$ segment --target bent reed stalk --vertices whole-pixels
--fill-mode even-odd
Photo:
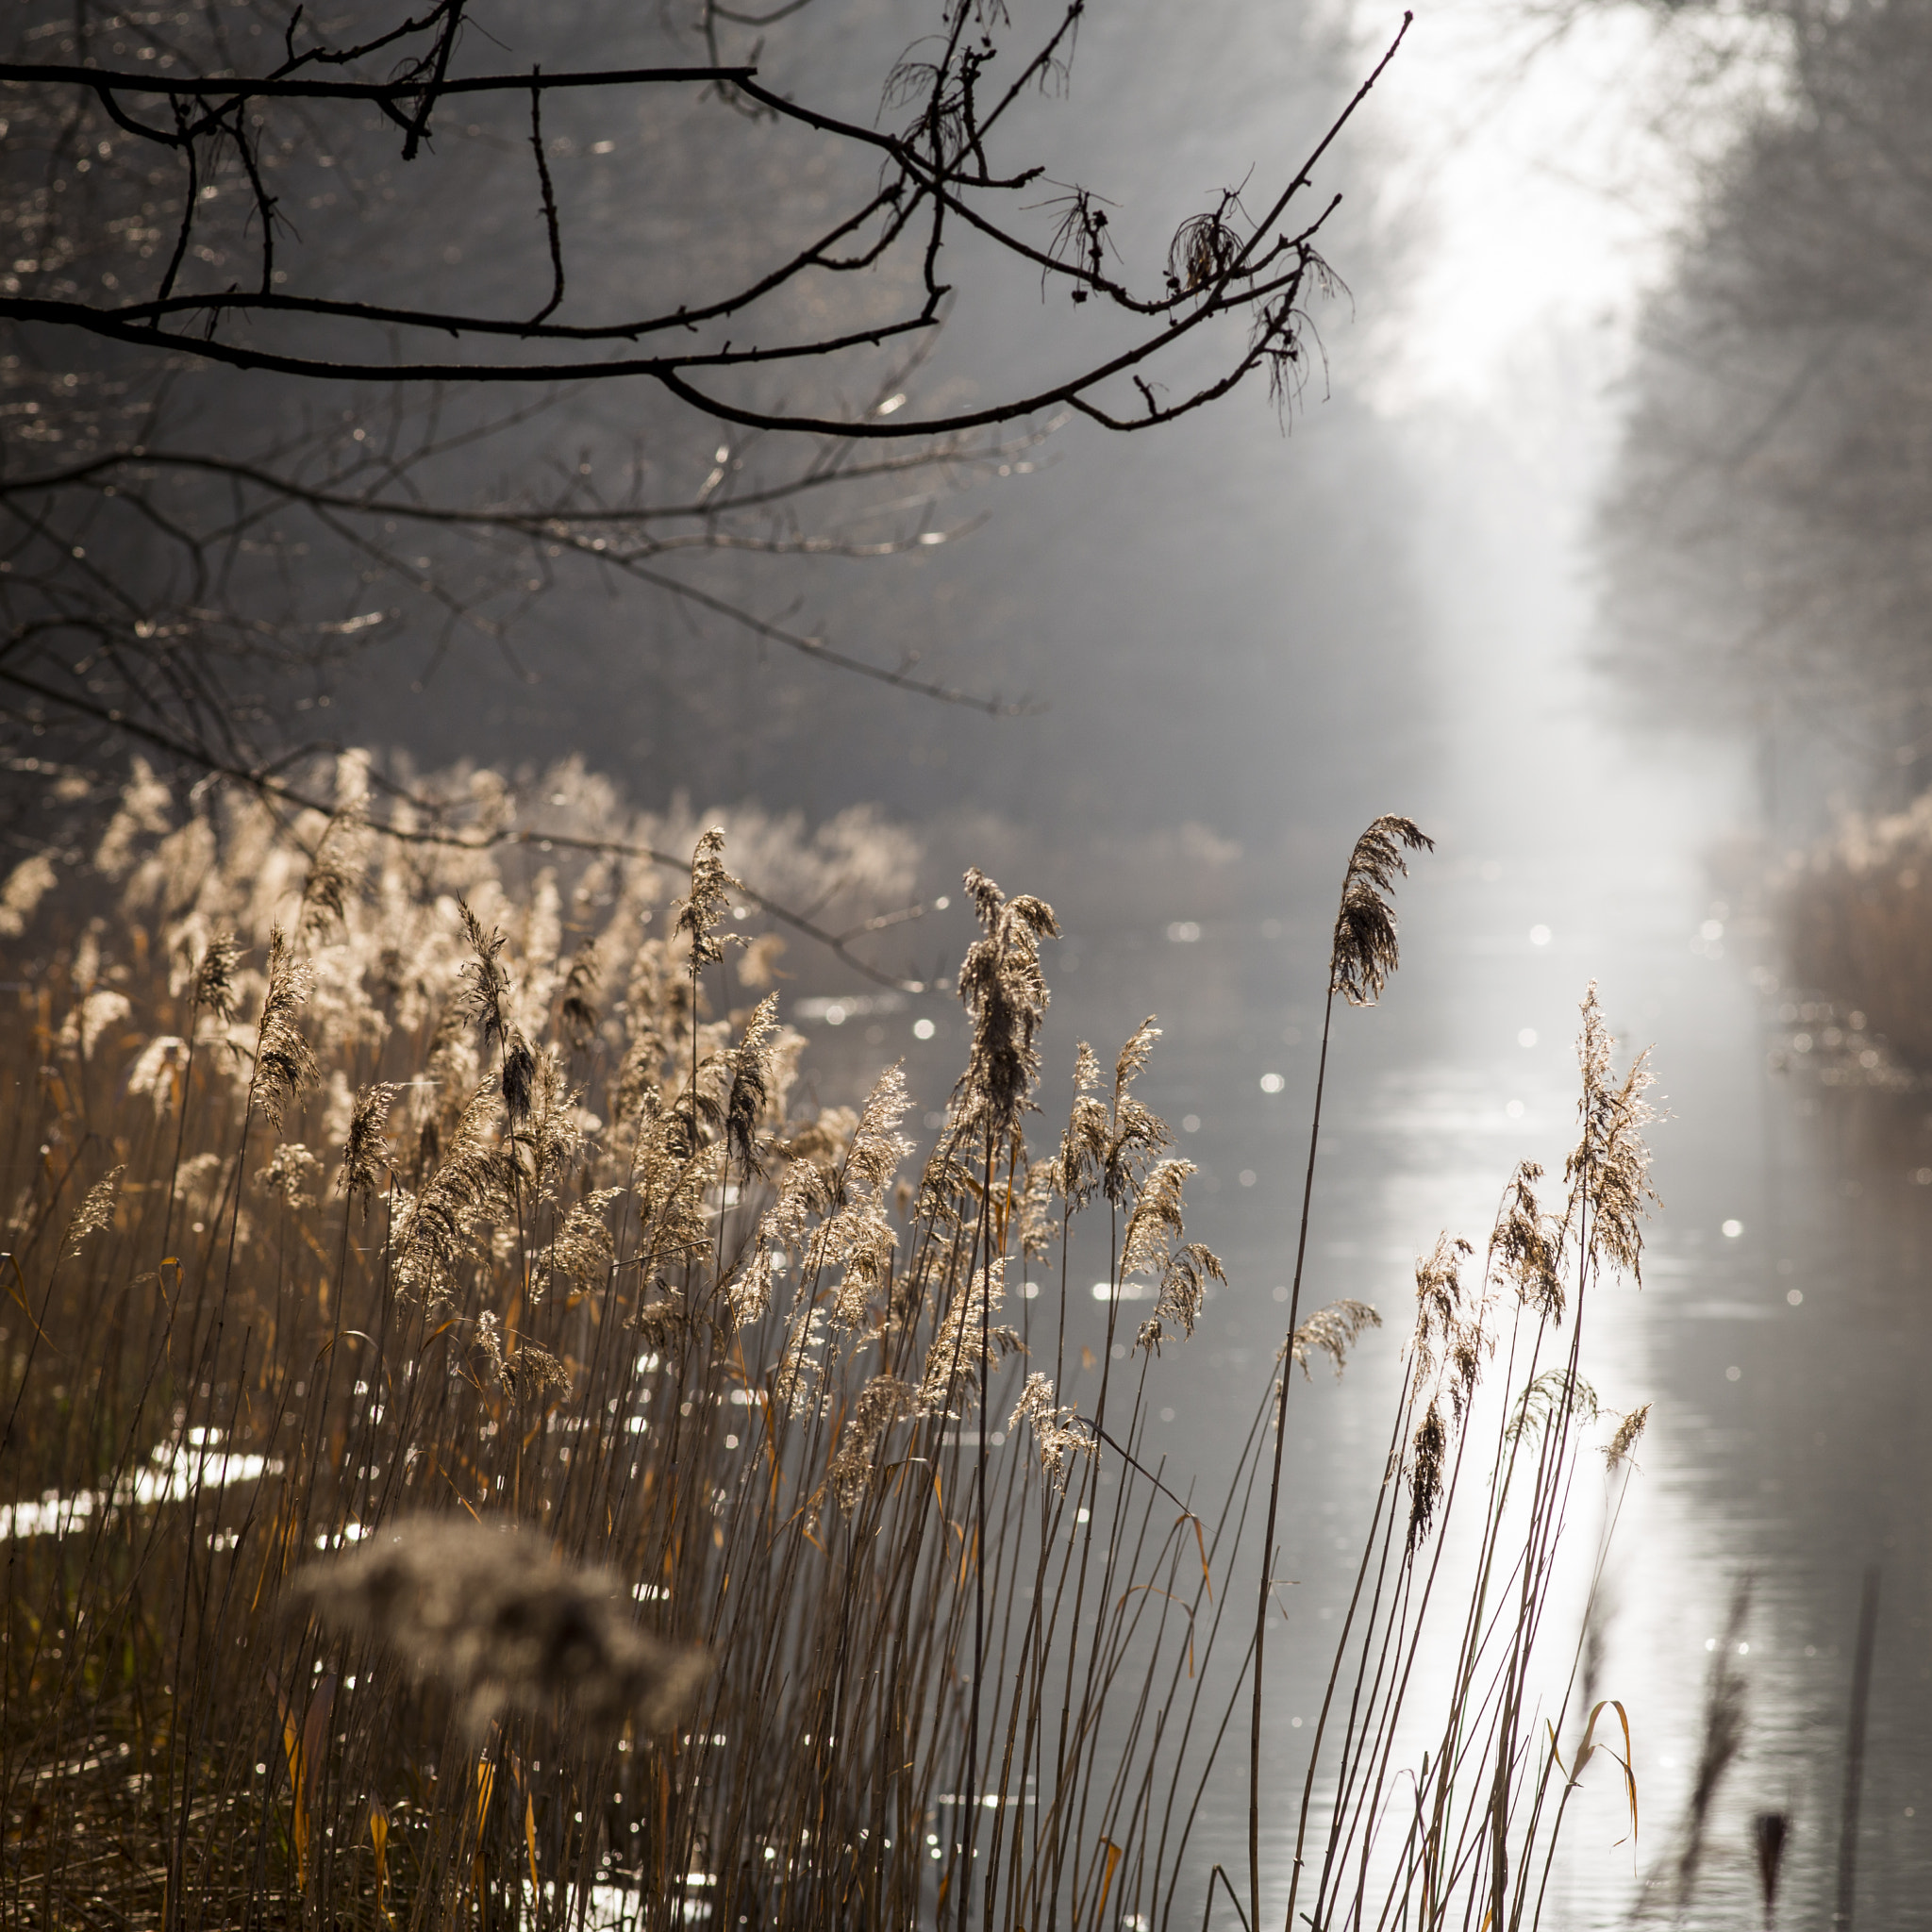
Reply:
[[[1537,1924],[1568,1795],[1611,1730],[1601,1707],[1561,1761],[1571,1684],[1532,1668],[1594,1397],[1580,1374],[1583,1307],[1605,1269],[1636,1271],[1644,1192],[1642,1062],[1617,1082],[1592,993],[1585,1003],[1583,1132],[1555,1216],[1518,1169],[1482,1257],[1445,1238],[1422,1264],[1384,1472],[1300,1790],[1263,1789],[1265,1613],[1280,1526],[1287,1384],[1321,1352],[1340,1368],[1379,1316],[1353,1301],[1301,1317],[1299,1298],[1224,1488],[1207,1504],[1147,1444],[1151,1377],[1224,1272],[1185,1225],[1186,1162],[1136,1091],[1159,1028],[1139,1027],[1108,1068],[1082,1044],[1064,1131],[1034,1155],[1051,908],[968,874],[980,930],[958,974],[971,1052],[916,1175],[897,1067],[856,1108],[799,1104],[800,1036],[782,1024],[766,941],[741,944],[723,835],[704,832],[683,879],[637,860],[384,846],[361,820],[366,763],[345,757],[330,774],[336,811],[283,820],[243,796],[177,800],[139,772],[96,857],[97,917],[61,892],[20,893],[14,956],[50,960],[20,994],[3,1049],[13,1104],[4,1142],[7,1617],[0,1660],[1,1917],[19,1926],[974,1926],[1024,1932],[1207,1924],[1218,1900],[1254,1932],[1264,1843],[1294,1847],[1279,1893],[1319,1927]],[[1386,895],[1415,827],[1378,820],[1350,859],[1330,990],[1373,1000],[1396,962]],[[1243,1703],[1250,1709],[1248,1909],[1201,1845],[1240,1782],[1221,1750]],[[1104,1242],[1107,1342],[1084,1366],[1067,1285]],[[1117,1362],[1116,1333],[1130,1281],[1154,1302]],[[1448,1624],[1454,1669],[1422,1670],[1424,1630]],[[1240,1591],[1256,1564],[1264,1617],[1245,1642]],[[1507,1339],[1505,1391],[1484,1408],[1484,1366]],[[1641,1418],[1624,1418],[1609,1447],[1624,1469]],[[1486,1475],[1463,1473],[1481,1419]]]

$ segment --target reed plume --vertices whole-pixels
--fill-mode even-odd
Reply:
[[[463,984],[456,1001],[458,1008],[479,1030],[483,1051],[487,1054],[493,1041],[508,1046],[511,1025],[505,1009],[511,984],[499,958],[507,942],[506,935],[494,928],[486,931],[466,900],[458,900],[458,911],[471,955],[463,969]]]
[[[1491,1262],[1528,1307],[1559,1324],[1566,1306],[1562,1274],[1565,1234],[1563,1225],[1541,1213],[1534,1187],[1542,1177],[1541,1166],[1532,1161],[1520,1162],[1506,1191],[1504,1208],[1491,1240]]]
[[[272,931],[263,1004],[258,1024],[249,1097],[251,1107],[261,1112],[275,1130],[282,1129],[286,1108],[318,1077],[319,1068],[313,1052],[295,1023],[295,1015],[308,997],[312,978],[307,965],[296,958],[284,933],[278,926]]]
[[[1407,818],[1386,814],[1374,820],[1355,842],[1345,873],[1333,928],[1313,1106],[1287,1321],[1287,1335],[1291,1340],[1298,1328],[1336,994],[1340,992],[1351,1006],[1374,1005],[1400,960],[1391,898],[1396,876],[1407,874],[1403,852],[1433,848],[1433,842]],[[1257,1932],[1260,1921],[1260,1774],[1266,1653],[1282,1476],[1288,1395],[1293,1377],[1283,1374],[1276,1382],[1274,1402],[1273,1457],[1264,1524],[1261,1573],[1257,1596],[1251,1682],[1248,1775],[1248,1917]],[[1300,1874],[1298,1866],[1289,1900],[1291,1924]],[[1302,1829],[1306,1828],[1307,1800],[1305,1792]]]
[[[256,1185],[275,1196],[289,1208],[299,1209],[316,1206],[316,1184],[323,1172],[323,1163],[301,1142],[284,1141],[278,1145],[267,1163],[256,1174]]]
[[[1657,1198],[1649,1185],[1650,1157],[1642,1131],[1657,1117],[1642,1096],[1654,1082],[1646,1050],[1634,1057],[1621,1081],[1613,1075],[1613,1041],[1603,1020],[1595,985],[1591,982],[1580,1006],[1583,1021],[1577,1050],[1583,1088],[1578,1105],[1580,1138],[1565,1163],[1565,1178],[1572,1190],[1566,1230],[1573,1227],[1587,1245],[1591,1266],[1605,1260],[1641,1286],[1641,1220]]]
[[[1621,1416],[1610,1441],[1605,1445],[1603,1452],[1607,1469],[1613,1472],[1629,1459],[1648,1423],[1653,1405],[1647,1403]]]
[[[675,1724],[712,1664],[701,1648],[668,1644],[635,1626],[626,1609],[627,1593],[613,1575],[562,1564],[543,1539],[511,1524],[441,1514],[406,1518],[390,1526],[367,1548],[311,1566],[295,1580],[294,1597],[332,1631],[380,1642],[396,1653],[414,1673],[446,1681],[457,1694],[464,1726],[477,1738],[507,1710],[563,1707],[596,1729],[634,1719],[648,1731]]]
[[[708,828],[693,849],[688,895],[676,904],[675,930],[689,941],[691,962],[693,972],[705,965],[724,961],[725,941],[718,938],[718,929],[729,908],[731,892],[743,891],[741,883],[725,869],[723,858],[726,835],[722,827]]]
[[[380,1186],[391,1157],[385,1131],[390,1114],[401,1088],[396,1081],[376,1081],[362,1089],[355,1098],[342,1154],[340,1186],[350,1202],[359,1204],[364,1213]]]
[[[1399,963],[1396,923],[1391,903],[1395,880],[1407,872],[1403,851],[1433,850],[1434,841],[1405,816],[1386,815],[1375,819],[1357,840],[1349,861],[1332,939],[1330,985],[1354,1006],[1374,1005]]]
[[[990,1314],[1001,1307],[1004,1296],[1004,1262],[998,1259],[976,1271],[957,1289],[928,1347],[918,1396],[921,1409],[951,1418],[967,1412],[954,1406],[979,1392],[982,1367],[990,1368],[1005,1356],[1022,1349],[1021,1337],[1008,1325],[991,1325]]]
[[[58,874],[49,855],[36,852],[15,865],[0,886],[0,937],[18,938],[25,933],[35,910],[58,882]]]
[[[70,1219],[62,1245],[64,1253],[70,1257],[75,1256],[88,1237],[111,1226],[121,1181],[126,1170],[124,1162],[108,1171],[90,1190]]]
[[[218,1023],[225,1024],[233,1015],[236,993],[233,974],[243,951],[232,932],[221,932],[209,940],[198,961],[195,972],[192,1006],[197,1011],[208,1011]]]
[[[460,1263],[471,1253],[477,1232],[509,1196],[508,1167],[493,1132],[502,1102],[492,1083],[485,1082],[464,1107],[447,1151],[421,1191],[401,1212],[394,1241],[397,1284],[434,1298],[454,1285]]]
[[[1037,1372],[1029,1374],[1006,1426],[1010,1432],[1024,1421],[1033,1435],[1043,1476],[1051,1483],[1064,1488],[1069,1457],[1075,1455],[1094,1457],[1098,1446],[1090,1429],[1081,1424],[1075,1406],[1058,1407],[1054,1383],[1044,1373]]]
[[[1317,1352],[1328,1355],[1337,1379],[1342,1374],[1350,1352],[1365,1331],[1382,1326],[1380,1314],[1372,1305],[1346,1297],[1316,1312],[1293,1331],[1287,1347],[1288,1360],[1302,1369],[1306,1380],[1310,1374],[1310,1360]]]
[[[345,932],[349,904],[363,884],[359,859],[368,834],[358,807],[331,817],[320,840],[302,890],[297,924],[298,931],[319,941],[332,933]]]
[[[1059,936],[1052,908],[1024,893],[1008,901],[992,879],[973,867],[963,879],[982,931],[969,948],[957,977],[958,993],[973,1021],[972,1045],[962,1085],[961,1126],[982,1129],[996,1142],[1017,1128],[1041,1068],[1036,1040],[1049,999],[1039,950],[1041,939]]]
[[[564,991],[558,1011],[558,1022],[572,1049],[579,1054],[588,1051],[597,1036],[601,1017],[593,998],[599,983],[600,968],[596,941],[587,940],[578,947],[566,976]]]
[[[841,1509],[852,1512],[871,1488],[877,1447],[892,1424],[918,1413],[917,1393],[908,1382],[888,1374],[873,1376],[860,1391],[828,1469]]]

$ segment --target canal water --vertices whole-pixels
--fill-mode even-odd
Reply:
[[[1593,981],[1621,1050],[1652,1050],[1656,1191],[1642,1278],[1598,1293],[1584,1369],[1608,1409],[1653,1405],[1607,1561],[1596,1682],[1628,1709],[1641,1808],[1634,1840],[1617,1770],[1600,1757],[1572,1809],[1547,1924],[1760,1924],[1756,1818],[1786,1818],[1779,1923],[1830,1924],[1843,1861],[1847,1746],[1863,1587],[1878,1579],[1861,1795],[1851,1840],[1858,1924],[1919,1923],[1927,1882],[1924,1476],[1932,1461],[1922,1363],[1932,1166],[1921,1099],[1824,1084],[1787,1051],[1801,993],[1784,988],[1755,877],[1757,799],[1744,749],[1630,730],[1594,671],[1578,479],[1468,424],[1417,443],[1425,515],[1418,566],[1429,594],[1432,724],[1407,790],[1384,799],[1437,836],[1400,891],[1404,960],[1379,1008],[1338,1015],[1304,1307],[1353,1295],[1385,1315],[1343,1380],[1296,1390],[1284,1567],[1294,1582],[1263,1785],[1297,1792],[1332,1631],[1379,1477],[1389,1403],[1413,1307],[1413,1264],[1443,1229],[1481,1242],[1513,1163],[1534,1158],[1557,1177],[1574,1134],[1577,1003]],[[1198,880],[1080,901],[1046,967],[1054,986],[1041,1135],[1055,1133],[1075,1039],[1110,1050],[1150,1010],[1165,1031],[1141,1090],[1197,1164],[1189,1229],[1224,1254],[1231,1274],[1194,1339],[1158,1364],[1151,1435],[1175,1471],[1212,1481],[1272,1370],[1291,1262],[1334,894],[1347,853],[1340,841],[1322,867],[1228,859],[1205,898]],[[932,996],[837,1028],[813,1021],[814,1058],[835,1082],[903,1051],[921,1103],[941,1106],[962,1039],[957,1010]],[[1581,1578],[1614,1491],[1587,1456],[1570,1517],[1574,1555],[1544,1647],[1563,1666],[1577,1640]],[[1198,1853],[1243,1868],[1245,1819],[1240,1777],[1227,1778]],[[1713,1695],[1737,1719],[1736,1740],[1694,1830],[1691,1797],[1707,1764]],[[1291,1826],[1265,1844],[1268,1898],[1284,1905]]]

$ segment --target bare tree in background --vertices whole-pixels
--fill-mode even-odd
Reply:
[[[1710,185],[1672,281],[1654,307],[1608,523],[1620,649],[1643,688],[1705,716],[1755,721],[1772,747],[1780,738],[1830,741],[1835,778],[1850,768],[1877,803],[1922,785],[1932,741],[1932,178],[1924,107],[1932,82],[1932,8],[1919,0],[1826,7],[1806,0],[1761,0],[1755,9],[1783,53],[1779,83],[1742,125]]]
[[[1085,1],[942,0],[924,36],[879,75],[864,76],[848,42],[759,54],[759,35],[800,4],[758,18],[707,1],[693,30],[597,5],[576,12],[441,0],[411,16],[372,4],[323,18],[266,0],[210,0],[117,11],[38,0],[18,9],[0,81],[6,158],[0,375],[9,426],[0,475],[0,680],[17,771],[64,771],[80,750],[125,742],[255,783],[301,749],[290,714],[324,708],[348,659],[420,639],[425,670],[467,636],[514,657],[520,619],[563,572],[592,571],[844,671],[998,713],[1014,704],[797,627],[741,570],[708,578],[705,565],[879,555],[945,540],[950,486],[1024,465],[1039,437],[1075,414],[1122,433],[1170,424],[1259,376],[1280,408],[1294,401],[1310,365],[1307,302],[1331,285],[1314,240],[1333,202],[1302,211],[1315,164],[1381,70],[1378,64],[1298,173],[1270,187],[1252,182],[1183,223],[1163,259],[1131,270],[1115,250],[1106,202],[1016,152],[1029,110],[1065,86]],[[1046,299],[1038,379],[935,378],[928,358],[954,307],[1008,293]],[[593,44],[594,67],[552,57]]]

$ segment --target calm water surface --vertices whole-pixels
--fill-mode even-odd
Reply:
[[[1437,595],[1434,671],[1451,694],[1412,796],[1387,799],[1440,834],[1402,893],[1405,963],[1380,1009],[1339,1015],[1304,1307],[1351,1295],[1377,1304],[1388,1321],[1343,1381],[1298,1389],[1290,1426],[1294,1465],[1284,1546],[1292,1618],[1274,1664],[1267,1789],[1295,1792],[1331,1631],[1373,1501],[1418,1256],[1445,1229],[1481,1242],[1512,1164],[1526,1156],[1558,1174],[1574,1125],[1576,1003],[1593,979],[1621,1044],[1655,1047],[1657,1192],[1643,1286],[1611,1285],[1596,1297],[1586,1371],[1609,1408],[1655,1404],[1608,1563],[1601,1690],[1629,1707],[1642,1814],[1634,1844],[1613,1767],[1600,1759],[1574,1807],[1548,1920],[1579,1927],[1640,1922],[1757,1926],[1753,1814],[1790,1814],[1780,1924],[1829,1925],[1836,1893],[1847,1721],[1862,1574],[1879,1567],[1880,1605],[1857,1857],[1857,1923],[1875,1927],[1929,1923],[1924,1496],[1932,1444],[1922,1391],[1924,1259],[1932,1216],[1923,1102],[1837,1091],[1771,1070],[1778,1002],[1765,931],[1712,885],[1710,855],[1755,814],[1743,759],[1690,741],[1640,749],[1582,669],[1589,619],[1564,494],[1523,457],[1469,432],[1442,472],[1422,548]],[[1211,1480],[1232,1457],[1281,1341],[1324,986],[1325,938],[1345,851],[1326,882],[1291,887],[1252,872],[1221,914],[1182,920],[1154,902],[1075,922],[1048,961],[1055,991],[1042,1136],[1057,1133],[1074,1041],[1088,1036],[1107,1054],[1151,1009],[1166,1032],[1142,1089],[1197,1163],[1190,1227],[1226,1257],[1231,1278],[1196,1334],[1153,1371],[1154,1436],[1175,1470]],[[903,1050],[922,1103],[941,1105],[960,1044],[957,1010],[931,1000],[938,1038],[915,1041],[912,1009],[820,1037],[821,1051],[852,1071]],[[1688,1890],[1685,1820],[1713,1669],[1742,1683],[1744,1741],[1719,1786]],[[1238,1776],[1201,1834],[1200,1857],[1245,1863],[1244,1813]],[[1607,1486],[1586,1457],[1570,1528],[1583,1560],[1603,1526]],[[1545,1656],[1567,1665],[1581,1606],[1574,1587],[1553,1611]],[[1282,1906],[1291,1844],[1278,1827],[1268,1838],[1269,1895]]]

